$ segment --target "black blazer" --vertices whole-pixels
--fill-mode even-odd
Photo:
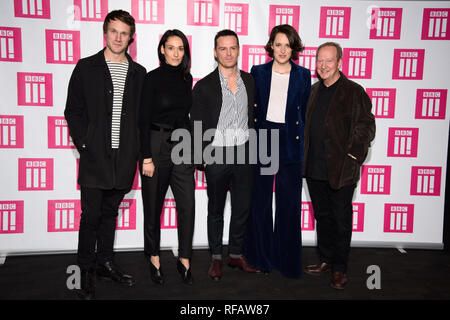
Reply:
[[[132,184],[137,165],[139,146],[137,123],[137,112],[140,101],[144,78],[146,74],[145,68],[135,62],[127,55],[129,66],[124,90],[120,132],[120,144],[117,156],[117,171],[112,160],[111,135],[112,108],[113,102],[113,86],[111,76],[104,57],[104,49],[95,55],[79,60],[73,72],[69,82],[66,106],[64,114],[67,121],[71,137],[80,154],[79,172],[78,183],[85,187],[105,189],[129,189]]]
[[[193,102],[190,113],[191,123],[191,129],[194,130],[194,121],[202,121],[202,136],[205,131],[209,129],[215,129],[217,127],[222,105],[222,91],[220,81],[219,71],[217,67],[213,72],[209,74],[197,82],[193,90],[192,98]],[[248,99],[248,128],[254,128],[253,112],[255,87],[253,77],[248,73],[241,70],[241,77],[245,85]],[[212,137],[211,141],[203,141],[203,149],[214,140]],[[201,139],[201,137],[196,137],[194,134],[194,139]]]

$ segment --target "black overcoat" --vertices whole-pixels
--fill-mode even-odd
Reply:
[[[72,74],[68,88],[67,100],[64,114],[68,124],[70,134],[75,145],[80,154],[78,184],[85,187],[103,189],[130,189],[136,172],[139,149],[139,144],[137,120],[137,113],[140,102],[143,83],[146,73],[145,68],[133,61],[127,53],[129,65],[124,91],[121,119],[119,148],[117,154],[117,163],[114,163],[112,156],[111,137],[112,108],[113,104],[113,85],[109,69],[106,63],[103,49],[95,55],[79,60]]]

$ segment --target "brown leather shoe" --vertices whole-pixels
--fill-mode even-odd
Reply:
[[[308,274],[311,275],[318,276],[330,270],[332,265],[324,262],[323,263],[312,265],[307,266],[304,271]]]
[[[239,258],[232,258],[230,255],[227,259],[227,262],[229,266],[233,268],[237,267],[246,272],[253,273],[257,273],[262,272],[251,265],[246,261],[245,257],[241,255]]]
[[[213,259],[210,266],[208,271],[208,275],[215,281],[219,281],[221,279],[222,275],[222,260],[218,259]]]
[[[332,275],[331,282],[330,284],[332,288],[338,289],[342,290],[348,282],[348,279],[345,273],[341,272],[333,272]]]

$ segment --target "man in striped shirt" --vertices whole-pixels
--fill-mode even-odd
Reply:
[[[95,293],[94,276],[96,272],[98,278],[111,280],[127,286],[135,284],[133,278],[119,270],[113,260],[113,250],[118,209],[126,193],[130,190],[136,171],[139,148],[137,130],[137,109],[140,103],[141,92],[146,70],[140,65],[133,61],[126,52],[135,32],[135,23],[133,18],[127,11],[115,10],[106,15],[103,27],[106,47],[96,54],[78,61],[70,79],[65,114],[71,137],[80,154],[78,182],[81,188],[81,206],[82,212],[80,222],[77,261],[81,271],[81,289],[76,291],[81,299],[93,299]]]
[[[222,30],[216,34],[214,54],[219,67],[204,78],[197,82],[193,92],[193,105],[191,111],[191,121],[201,121],[203,134],[208,129],[215,129],[215,134],[209,149],[215,153],[211,162],[204,158],[204,167],[207,183],[208,207],[208,216],[207,220],[209,245],[212,256],[212,261],[208,273],[212,279],[218,281],[222,275],[222,242],[224,219],[224,208],[228,189],[231,195],[231,216],[228,246],[228,266],[237,267],[247,272],[257,272],[257,270],[247,263],[242,253],[242,244],[251,202],[252,184],[252,167],[249,160],[249,129],[253,127],[252,114],[254,90],[254,81],[250,74],[238,69],[239,43],[236,33],[230,30]]]

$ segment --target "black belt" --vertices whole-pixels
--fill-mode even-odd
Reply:
[[[150,125],[150,129],[153,130],[158,131],[169,132],[169,133],[173,132],[174,129],[172,128],[163,127],[156,124],[151,123],[153,124]]]

